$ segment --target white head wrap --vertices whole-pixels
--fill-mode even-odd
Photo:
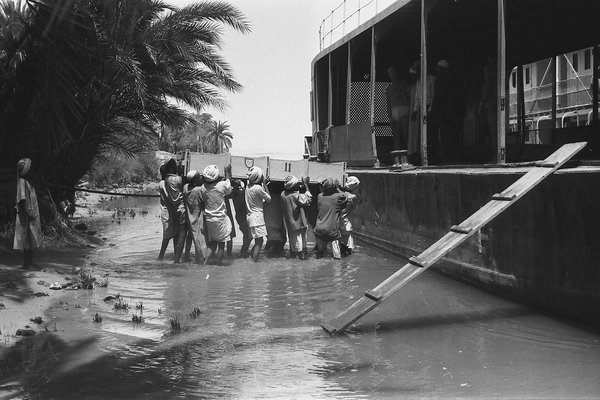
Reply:
[[[213,182],[217,180],[219,176],[219,168],[215,165],[209,165],[203,170],[203,174],[205,182],[209,183]]]
[[[360,183],[359,179],[357,177],[353,176],[348,176],[348,177],[346,181],[346,189],[350,191],[352,191],[358,187]]]
[[[290,175],[285,178],[284,184],[284,188],[287,190],[289,190],[295,187],[299,182],[298,178],[294,176]]]
[[[263,176],[262,168],[255,166],[249,170],[247,175],[250,182],[251,183],[255,184],[259,182]]]
[[[196,175],[200,173],[196,170],[191,170],[187,173],[186,177],[188,182],[191,182],[196,176]]]

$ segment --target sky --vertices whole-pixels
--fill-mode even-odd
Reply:
[[[227,121],[234,138],[231,154],[252,156],[265,155],[301,158],[304,152],[303,137],[312,134],[310,115],[311,61],[319,52],[319,27],[323,19],[343,0],[229,0],[230,4],[237,6],[246,16],[252,27],[252,32],[245,35],[227,28],[223,37],[224,47],[221,53],[232,67],[235,79],[244,86],[244,91],[234,94],[224,93],[230,107],[222,113],[215,110],[207,110],[218,120]],[[177,6],[189,4],[191,0],[169,0],[168,2]]]

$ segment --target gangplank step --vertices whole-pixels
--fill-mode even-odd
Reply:
[[[504,191],[494,195],[490,201],[460,224],[452,226],[449,232],[420,254],[410,258],[409,262],[373,289],[365,291],[365,295],[331,320],[321,325],[330,335],[342,332],[359,319],[391,296],[403,286],[419,275],[449,252],[465,241],[485,225],[499,215],[520,198],[575,155],[586,146],[586,142],[578,142],[564,145],[529,171]]]

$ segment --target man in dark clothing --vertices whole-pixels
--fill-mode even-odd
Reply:
[[[238,225],[239,229],[243,236],[243,243],[240,252],[240,256],[246,258],[249,254],[248,252],[249,246],[252,240],[247,220],[247,210],[245,198],[245,190],[240,180],[238,179],[231,179],[232,188],[231,199],[232,199],[235,212],[235,218]]]
[[[440,60],[436,66],[437,77],[434,88],[434,97],[432,103],[430,114],[430,120],[431,132],[428,138],[431,150],[432,163],[454,163],[459,161],[460,157],[460,146],[463,122],[465,110],[465,96],[464,89],[460,81],[446,60]]]
[[[339,242],[341,236],[340,227],[340,215],[347,202],[347,198],[345,194],[337,190],[338,183],[329,177],[322,182],[322,192],[318,196],[318,214],[316,224],[314,231],[317,244],[317,258],[321,258],[330,241],[332,246],[333,258],[340,259],[341,257]]]

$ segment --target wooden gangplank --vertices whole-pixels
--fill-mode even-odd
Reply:
[[[493,195],[490,201],[460,224],[452,226],[447,234],[417,256],[410,257],[409,262],[372,290],[367,290],[364,296],[330,321],[322,324],[323,329],[332,334],[342,332],[359,319],[391,296],[403,286],[418,276],[452,250],[458,246],[501,213],[543,180],[549,176],[577,153],[586,146],[586,142],[565,144],[545,160],[536,162],[534,167],[504,191]]]

